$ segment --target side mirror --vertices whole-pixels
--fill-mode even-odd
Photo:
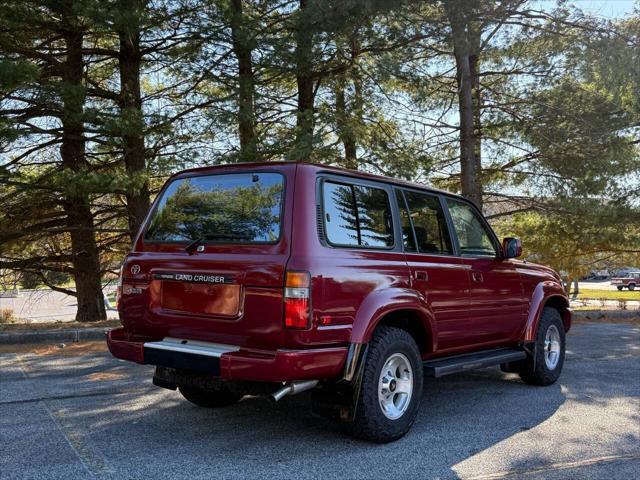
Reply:
[[[502,246],[504,257],[505,259],[512,258],[516,258],[522,256],[522,244],[521,240],[517,238],[508,237],[503,240]]]

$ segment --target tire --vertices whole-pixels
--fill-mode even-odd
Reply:
[[[225,407],[237,403],[243,396],[222,390],[213,391],[200,389],[195,387],[183,386],[178,386],[179,390],[185,399],[194,404],[200,407],[207,408],[216,408]]]
[[[628,286],[628,290],[630,291],[634,291],[636,286],[635,283],[630,283]]]
[[[355,437],[379,443],[387,443],[398,439],[407,433],[416,418],[422,394],[423,378],[422,359],[417,345],[412,336],[404,330],[388,326],[378,326],[368,348],[367,357],[363,368],[360,392],[355,409],[355,418],[348,426],[349,433]],[[385,376],[383,369],[387,365],[389,374]],[[383,401],[385,406],[383,411]]]
[[[534,385],[546,386],[554,383],[559,377],[561,373],[564,361],[565,353],[565,334],[564,327],[559,311],[553,308],[547,307],[543,311],[540,320],[536,336],[535,360],[531,357],[523,361],[522,367],[518,373],[523,381],[529,384]],[[554,345],[556,346],[555,357],[551,352],[555,351]],[[545,342],[547,339],[552,340],[550,343]]]
[[[617,286],[617,289],[618,291],[622,291],[624,287],[620,285],[621,286]]]

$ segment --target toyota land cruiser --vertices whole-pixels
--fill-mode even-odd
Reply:
[[[315,411],[342,419],[352,435],[377,442],[389,442],[406,434],[415,419],[422,396],[423,375],[438,376],[499,364],[504,371],[515,372],[529,385],[550,385],[559,378],[565,356],[565,335],[572,322],[567,297],[557,273],[546,267],[520,260],[521,242],[511,237],[500,242],[478,209],[470,202],[457,195],[398,180],[319,165],[286,162],[213,167],[188,170],[172,176],[160,192],[123,265],[119,289],[118,308],[123,327],[109,331],[107,343],[114,357],[156,366],[153,382],[158,386],[179,391],[188,401],[203,407],[221,407],[235,403],[246,394],[267,396],[274,401],[310,389]]]

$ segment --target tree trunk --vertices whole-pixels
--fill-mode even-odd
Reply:
[[[455,2],[446,2],[445,6],[451,27],[456,65],[456,75],[460,124],[460,133],[461,189],[463,195],[474,202],[478,207],[482,209],[482,191],[478,168],[479,159],[476,158],[476,154],[479,150],[474,133],[474,117],[473,79],[471,61],[471,53],[468,35],[468,21],[466,15],[458,7]]]
[[[77,308],[76,321],[84,322],[102,320],[106,319],[106,314],[101,285],[100,264],[89,197],[88,193],[73,191],[64,196],[64,207],[70,229],[73,271],[76,286],[77,300]],[[82,117],[85,99],[84,88],[82,84],[84,67],[82,47],[83,33],[75,27],[73,20],[66,20],[64,35],[67,50],[66,59],[63,65],[63,81],[65,85],[62,90],[63,112],[61,116],[62,126],[62,137],[61,154],[63,170],[78,174],[86,171],[84,128]]]
[[[355,138],[351,127],[349,118],[350,116],[348,111],[345,97],[344,80],[339,78],[336,82],[335,90],[336,106],[336,124],[338,136],[343,144],[345,157],[345,168],[357,169],[358,165],[357,158],[357,148]]]
[[[238,96],[238,123],[240,147],[240,162],[256,161],[257,142],[255,130],[254,91],[255,82],[252,63],[252,49],[245,26],[242,7],[242,0],[231,0],[232,11],[231,22],[233,49],[237,59],[239,71],[238,82],[239,89]]]
[[[475,173],[477,186],[479,194],[479,201],[478,206],[482,208],[483,185],[482,166],[481,157],[482,133],[481,129],[482,125],[481,121],[482,105],[482,95],[480,81],[480,66],[479,62],[481,45],[481,38],[480,31],[474,26],[469,25],[470,37],[470,55],[469,57],[473,106],[474,128],[473,134],[474,138]]]
[[[357,130],[354,126],[360,127],[363,123],[363,111],[362,80],[357,65],[357,61],[360,54],[360,41],[355,32],[351,40],[351,66],[346,74],[337,76],[335,93],[336,101],[336,118],[338,136],[343,144],[345,155],[345,168],[358,169],[357,148]],[[353,85],[354,93],[352,101],[347,103],[345,92],[345,85],[351,82]]]
[[[120,7],[121,13],[130,11],[131,15],[124,15],[129,23],[121,24],[118,32],[120,45],[119,58],[121,110],[122,125],[123,131],[122,138],[126,173],[135,180],[126,194],[129,232],[132,243],[150,207],[149,188],[146,170],[144,135],[144,126],[140,86],[141,53],[139,44],[140,34],[140,27],[139,18],[146,4],[146,0],[120,0]]]
[[[296,77],[298,94],[296,140],[296,144],[291,156],[295,160],[304,160],[308,158],[312,151],[314,124],[314,85],[312,64],[313,31],[307,10],[308,6],[308,0],[299,0],[299,14],[296,32]]]

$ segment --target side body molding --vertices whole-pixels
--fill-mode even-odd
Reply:
[[[364,299],[356,314],[352,330],[351,343],[368,343],[371,339],[374,330],[384,316],[396,311],[409,310],[416,314],[419,318],[430,342],[430,351],[434,351],[436,334],[434,328],[433,315],[424,297],[414,290],[403,288],[393,287],[374,291]]]
[[[561,313],[565,327],[565,331],[568,331],[571,325],[571,313],[569,307],[569,302],[565,292],[557,282],[549,281],[541,281],[535,288],[531,298],[528,315],[522,337],[523,343],[535,341],[538,323],[544,307],[549,304],[560,307],[563,311]]]

